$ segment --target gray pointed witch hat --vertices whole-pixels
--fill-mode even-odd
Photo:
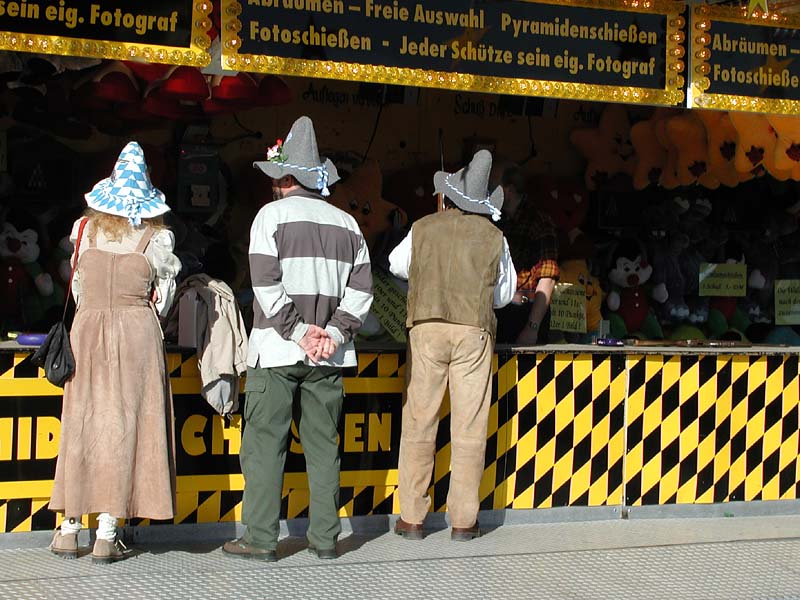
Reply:
[[[336,167],[329,159],[320,157],[314,128],[311,119],[306,116],[302,116],[293,123],[290,131],[284,140],[278,140],[276,144],[267,150],[267,161],[257,161],[252,164],[261,170],[271,178],[278,179],[285,175],[292,175],[302,185],[307,188],[320,191],[323,196],[329,196],[328,186],[338,181],[339,177]]]
[[[504,198],[502,188],[499,186],[489,194],[488,187],[489,179],[492,163],[492,157],[490,151],[484,149],[476,152],[469,164],[457,172],[452,174],[442,171],[437,172],[434,176],[434,183],[435,193],[442,193],[461,209],[468,212],[479,214],[491,215],[494,221],[499,221]]]

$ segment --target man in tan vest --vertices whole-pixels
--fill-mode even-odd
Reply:
[[[445,210],[425,217],[416,222],[407,236],[390,255],[390,269],[394,275],[409,280],[407,326],[409,330],[408,386],[403,410],[399,465],[399,496],[401,515],[394,532],[408,539],[423,539],[423,523],[432,502],[427,492],[433,468],[439,409],[445,392],[449,385],[451,409],[451,476],[447,503],[452,528],[451,539],[466,541],[481,535],[477,520],[479,505],[479,486],[483,471],[489,409],[492,389],[491,371],[496,322],[493,309],[504,306],[512,300],[516,287],[516,274],[503,233],[487,217],[498,221],[504,193],[499,187],[490,194],[487,187],[493,157],[487,150],[476,153],[468,166],[455,173],[437,172],[434,177],[435,191],[446,196]]]

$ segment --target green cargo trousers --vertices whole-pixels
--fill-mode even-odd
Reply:
[[[285,460],[295,394],[299,388],[301,414],[298,432],[305,454],[310,492],[310,519],[307,537],[310,544],[318,549],[333,549],[342,527],[338,515],[340,477],[340,461],[338,447],[338,425],[343,402],[342,369],[335,367],[313,367],[299,363],[287,367],[248,368],[245,390],[246,394],[244,412],[245,425],[240,452],[240,461],[245,484],[241,522],[248,528],[243,540],[259,548],[273,551],[277,545]]]

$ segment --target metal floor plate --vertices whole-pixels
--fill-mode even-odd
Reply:
[[[279,562],[270,564],[230,557],[222,553],[217,543],[138,546],[126,560],[108,566],[92,565],[88,547],[77,561],[60,560],[43,548],[0,551],[0,599],[159,599],[188,598],[195,600],[269,598],[391,599],[422,598],[638,599],[800,599],[800,517],[751,517],[730,519],[672,519],[502,526],[469,543],[451,543],[448,530],[433,532],[421,541],[407,541],[387,532],[376,536],[352,535],[339,541],[340,558],[335,561],[321,561],[306,551],[303,538],[286,538],[279,543]]]

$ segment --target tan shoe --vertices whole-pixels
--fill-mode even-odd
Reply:
[[[60,528],[54,532],[53,539],[49,545],[49,549],[52,553],[65,559],[75,559],[78,555],[77,533],[74,533],[62,535]]]
[[[124,555],[123,551],[125,547],[120,540],[113,542],[97,538],[94,545],[92,553],[92,562],[95,564],[109,564],[122,559]]]

